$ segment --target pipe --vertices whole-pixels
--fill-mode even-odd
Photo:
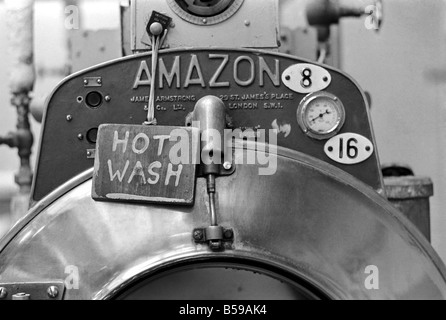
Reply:
[[[337,24],[342,17],[360,17],[369,13],[366,9],[371,6],[375,7],[379,10],[377,18],[380,19],[379,23],[381,23],[382,15],[382,0],[313,0],[308,2],[307,7],[307,17],[310,25],[324,25]]]
[[[15,176],[15,181],[19,185],[21,194],[29,192],[32,181],[32,172],[30,162],[31,150],[33,143],[33,136],[30,129],[29,117],[30,93],[33,90],[35,79],[33,40],[33,26],[34,0],[5,0],[6,14],[6,22],[8,30],[9,54],[11,61],[11,65],[9,81],[9,86],[11,93],[11,104],[16,107],[18,116],[16,128],[18,129],[4,137],[0,137],[0,144],[7,144],[8,146],[17,148],[20,159],[20,167],[19,171]]]

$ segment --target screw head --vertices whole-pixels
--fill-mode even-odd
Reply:
[[[198,241],[202,240],[204,235],[202,230],[195,230],[193,236],[194,240]]]
[[[53,299],[57,297],[59,293],[59,289],[55,286],[51,286],[47,289],[47,293],[49,297]]]
[[[66,119],[68,122],[72,121],[73,117],[70,115],[68,115],[67,114]]]
[[[4,299],[6,298],[8,293],[7,292],[6,288],[2,287],[0,287],[0,299]]]
[[[232,163],[228,162],[225,162],[223,165],[223,166],[225,170],[231,170],[232,168]]]

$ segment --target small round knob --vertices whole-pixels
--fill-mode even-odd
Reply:
[[[157,36],[161,34],[163,31],[163,27],[159,22],[155,22],[150,25],[150,31],[153,35]]]

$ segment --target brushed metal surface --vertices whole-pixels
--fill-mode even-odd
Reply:
[[[91,171],[63,186],[35,207],[0,243],[0,275],[3,282],[32,281],[67,277],[66,266],[76,266],[79,270],[79,289],[66,291],[64,299],[98,299],[109,298],[131,286],[138,280],[162,269],[184,263],[211,262],[215,260],[232,259],[265,265],[283,270],[300,278],[334,299],[444,299],[446,295],[445,267],[429,244],[408,220],[372,189],[337,168],[297,152],[279,148],[278,171],[274,176],[259,176],[257,165],[239,165],[232,176],[217,179],[217,207],[221,226],[234,228],[235,239],[232,249],[219,253],[213,252],[205,245],[196,245],[192,238],[193,228],[207,226],[209,222],[204,179],[198,179],[195,206],[191,208],[96,202],[91,199],[91,180],[86,179]],[[379,268],[379,290],[367,290],[365,268],[372,264]],[[241,157],[245,151],[237,149],[236,154]]]

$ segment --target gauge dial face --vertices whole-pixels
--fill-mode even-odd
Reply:
[[[220,14],[229,8],[235,0],[175,0],[176,3],[184,10],[188,13],[198,16],[207,17],[214,16]]]
[[[171,9],[180,17],[185,20],[194,24],[203,25],[211,25],[223,22],[233,16],[243,4],[244,0],[166,0]]]
[[[333,137],[341,129],[345,119],[345,112],[341,101],[335,96],[326,92],[319,92],[308,95],[301,103],[298,110],[298,122],[304,132],[311,137],[317,139],[327,139]]]

